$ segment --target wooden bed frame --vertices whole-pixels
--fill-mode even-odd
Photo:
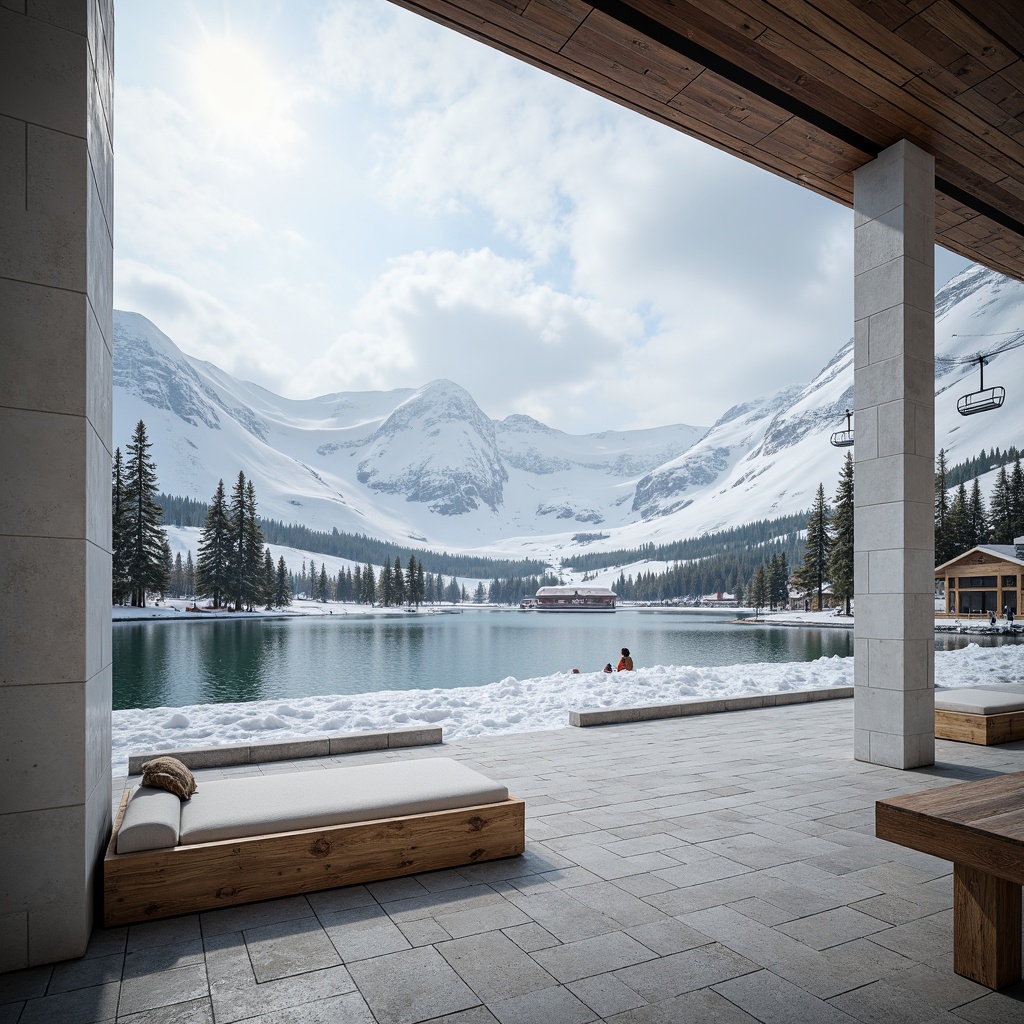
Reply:
[[[116,838],[131,790],[125,789],[103,864],[103,921],[107,927],[196,912],[514,856],[525,851],[525,802],[515,796],[499,803],[311,829],[124,854],[116,853]]]
[[[1024,710],[994,714],[974,714],[935,709],[935,738],[945,739],[982,745],[994,745],[1024,739]]]

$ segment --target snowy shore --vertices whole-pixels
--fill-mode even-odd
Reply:
[[[113,713],[113,775],[126,775],[128,754],[153,750],[213,746],[262,739],[283,740],[325,734],[421,725],[442,725],[446,740],[482,735],[566,728],[569,709],[628,707],[755,694],[850,686],[853,682],[853,659],[834,657],[806,663],[753,664],[718,667],[655,666],[628,673],[563,673],[523,680],[510,677],[484,686],[418,691],[385,691],[347,696],[320,696],[296,699],[117,711]],[[973,643],[962,650],[936,653],[936,684],[944,687],[991,686],[1024,682],[1024,644],[982,648]]]

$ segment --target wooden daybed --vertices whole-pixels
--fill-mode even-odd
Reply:
[[[937,738],[984,745],[991,745],[1024,739],[1024,691],[981,687],[969,689],[937,690],[935,696],[935,734]]]
[[[525,803],[494,782],[449,758],[430,759],[199,782],[199,792],[181,806],[180,840],[174,836],[174,795],[153,789],[125,790],[104,861],[103,924],[114,926],[519,855],[525,850]],[[310,824],[314,827],[280,827],[281,822]],[[159,848],[138,849],[156,842]],[[415,810],[440,804],[440,809]]]

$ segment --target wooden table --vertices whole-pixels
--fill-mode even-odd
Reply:
[[[951,861],[954,865],[954,971],[995,990],[1021,981],[1021,886],[1024,881],[1024,771],[985,780],[948,786],[876,802],[876,835],[882,839]]]

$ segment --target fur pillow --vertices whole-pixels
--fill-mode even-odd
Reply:
[[[188,800],[197,790],[197,785],[191,772],[181,761],[169,756],[161,756],[143,764],[141,785],[166,790],[176,795],[183,800]]]

